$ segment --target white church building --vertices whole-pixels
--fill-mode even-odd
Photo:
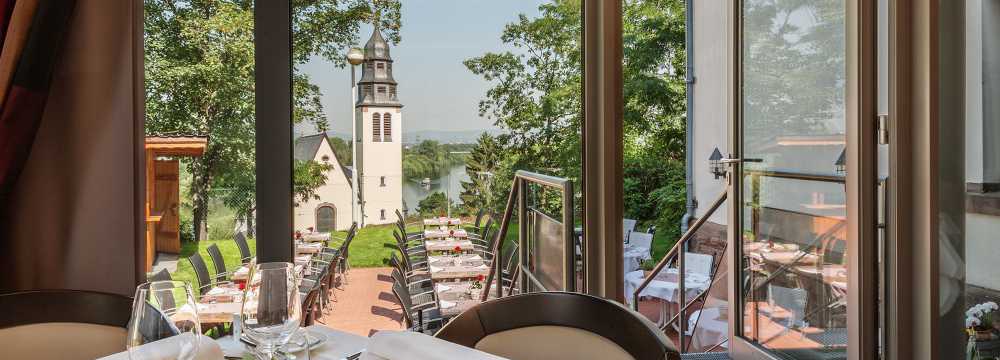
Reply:
[[[392,223],[396,219],[395,212],[402,211],[402,141],[401,112],[402,106],[397,97],[397,84],[392,75],[392,62],[387,44],[377,27],[364,48],[365,59],[362,68],[362,75],[357,87],[358,99],[355,108],[357,159],[359,198],[360,205],[358,222],[360,226]],[[303,161],[311,160],[332,165],[332,169],[326,172],[327,182],[316,191],[318,199],[310,199],[297,205],[295,209],[295,229],[304,230],[311,228],[318,232],[328,232],[334,230],[347,230],[353,221],[352,216],[351,198],[353,169],[348,169],[340,163],[324,133],[299,138],[295,144],[294,155],[296,160]]]
[[[320,133],[313,135],[302,137],[296,140],[293,153],[296,161],[311,161],[332,166],[326,173],[326,183],[315,191],[319,199],[311,198],[304,202],[299,201],[294,209],[295,215],[295,229],[303,231],[311,227],[318,232],[340,231],[349,229],[352,223],[351,208],[351,184],[349,170],[343,167],[333,150],[325,133]]]
[[[402,189],[403,185],[402,166],[402,106],[397,97],[397,84],[392,75],[393,62],[388,44],[380,34],[377,26],[364,48],[365,59],[362,68],[361,78],[357,85],[358,99],[355,108],[356,127],[360,138],[356,139],[358,159],[360,198],[361,225],[371,225],[392,223],[396,220],[395,211],[402,211]]]

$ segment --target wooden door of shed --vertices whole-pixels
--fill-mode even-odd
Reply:
[[[157,223],[156,246],[156,252],[180,253],[179,222],[179,160],[155,160],[154,171],[155,177],[154,212],[162,216],[161,220]]]

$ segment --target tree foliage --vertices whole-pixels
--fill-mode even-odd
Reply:
[[[540,6],[537,17],[520,16],[505,27],[500,39],[513,50],[502,52],[491,52],[465,61],[466,68],[492,84],[479,104],[480,115],[490,119],[506,132],[492,141],[480,139],[467,163],[467,171],[477,171],[484,166],[492,167],[493,206],[502,206],[515,170],[523,169],[572,179],[579,185],[581,167],[582,79],[580,2],[573,0],[554,0]],[[680,0],[625,0],[623,4],[624,92],[625,202],[626,214],[647,222],[678,224],[685,207],[684,167],[685,101],[684,3]],[[472,182],[463,185],[463,202],[477,207],[484,201],[474,200],[486,185],[471,172]],[[491,154],[490,160],[477,159],[477,154]]]
[[[444,214],[447,212],[448,200],[446,196],[443,192],[434,192],[427,197],[419,201],[417,211],[423,216],[436,216],[440,214]]]
[[[254,54],[253,33],[254,29],[253,0],[200,0],[196,1],[146,0],[144,4],[146,116],[146,133],[150,135],[200,135],[208,137],[208,145],[203,156],[190,162],[187,170],[193,174],[190,190],[196,229],[205,218],[211,188],[230,188],[223,201],[245,219],[250,216],[254,204],[255,174]],[[325,1],[295,0],[293,4],[293,65],[297,67],[315,56],[343,65],[344,49],[357,43],[360,24],[378,20],[390,41],[399,42],[400,8],[398,0],[383,0],[372,4],[366,0]],[[293,76],[293,122],[308,122],[318,129],[326,129],[328,125],[322,110],[319,88],[310,82],[309,76],[296,70]]]
[[[406,178],[413,180],[418,180],[426,178],[437,178],[447,173],[453,167],[463,163],[464,157],[462,154],[454,154],[453,152],[461,151],[466,147],[456,145],[444,144],[431,140],[424,140],[418,144],[403,150],[403,173]]]
[[[470,154],[466,159],[465,170],[471,180],[461,182],[462,190],[460,198],[465,207],[472,209],[485,209],[490,212],[497,213],[501,211],[498,207],[497,195],[504,196],[504,188],[499,184],[495,174],[501,164],[502,149],[494,137],[484,131],[478,139]]]
[[[294,175],[293,192],[297,207],[298,202],[305,202],[312,199],[319,200],[320,198],[317,192],[318,188],[326,184],[327,178],[326,173],[334,168],[332,165],[318,162],[311,160],[308,161],[294,160]]]

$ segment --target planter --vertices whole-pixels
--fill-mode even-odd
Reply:
[[[983,340],[979,340],[979,335],[977,331],[976,349],[980,357],[984,357],[988,358],[1000,356],[1000,338],[998,338],[994,335],[990,334],[992,339]]]

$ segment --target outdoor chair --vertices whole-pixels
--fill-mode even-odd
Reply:
[[[406,278],[408,282],[427,279],[430,279],[430,275],[427,269],[420,270],[416,271],[411,270],[407,265],[403,263],[395,253],[391,253],[390,256],[389,262],[392,267],[398,269]]]
[[[236,233],[234,240],[239,250],[241,258],[241,264],[249,263],[253,256],[252,254],[244,232],[241,231]]]
[[[197,287],[199,294],[203,294],[209,290],[213,284],[207,267],[203,259],[198,252],[187,258],[195,273],[197,282],[198,282]]]
[[[646,260],[651,258],[651,246],[653,239],[653,234],[649,233],[636,232],[632,232],[629,238],[628,247],[635,249],[640,249],[644,251],[644,256],[639,260]]]
[[[168,281],[172,280],[172,278],[169,272],[165,269],[161,269],[161,270],[155,273],[151,276],[147,276],[147,281],[153,282],[154,281]]]
[[[124,351],[124,340],[133,305],[132,299],[121,295],[79,290],[34,290],[0,295],[0,308],[17,310],[5,312],[5,316],[0,316],[0,344],[5,358],[16,359],[93,359]],[[148,322],[149,326],[139,330],[141,334],[147,340],[157,340],[178,334],[177,330],[162,312],[151,306],[144,309],[162,321]]]
[[[423,238],[423,230],[416,232],[406,232],[406,225],[402,220],[398,220],[396,223],[397,230],[401,233],[406,235],[407,241],[412,241],[419,240]]]
[[[440,328],[443,323],[443,319],[438,308],[434,302],[422,303],[414,305],[410,295],[403,285],[394,283],[392,288],[392,292],[400,303],[403,313],[404,324],[408,330],[432,335]]]
[[[302,316],[300,324],[301,327],[305,327],[310,326],[316,323],[318,318],[322,317],[322,310],[318,301],[320,296],[321,290],[317,288],[312,288],[304,295],[302,302]]]
[[[613,301],[585,294],[565,292],[541,292],[512,296],[481,303],[454,318],[437,332],[435,337],[509,359],[604,359],[671,360],[680,359],[680,355],[663,332],[643,316]]]
[[[394,281],[403,284],[408,287],[408,291],[420,293],[431,290],[433,290],[433,281],[429,278],[408,280],[398,267],[391,270],[391,275]]]
[[[411,256],[426,256],[426,251],[422,243],[420,244],[412,244],[404,240],[398,231],[394,230],[393,235],[396,240],[398,247],[404,249],[407,254]]]
[[[479,233],[481,229],[482,221],[484,218],[486,213],[485,209],[480,208],[478,211],[474,221],[473,225],[468,228],[467,230],[474,233]]]
[[[214,282],[226,281],[229,276],[229,272],[225,264],[223,256],[221,252],[216,244],[211,244],[213,245],[208,246],[206,250],[214,265],[215,271]]]
[[[350,269],[349,260],[349,249],[350,245],[357,234],[357,224],[356,222],[352,224],[346,238],[337,251],[337,254],[339,258],[338,262],[338,266],[341,278],[344,284],[348,284],[347,277],[347,273]]]
[[[637,220],[631,219],[623,219],[623,238],[626,243],[629,242],[630,236],[633,232],[637,223]]]

